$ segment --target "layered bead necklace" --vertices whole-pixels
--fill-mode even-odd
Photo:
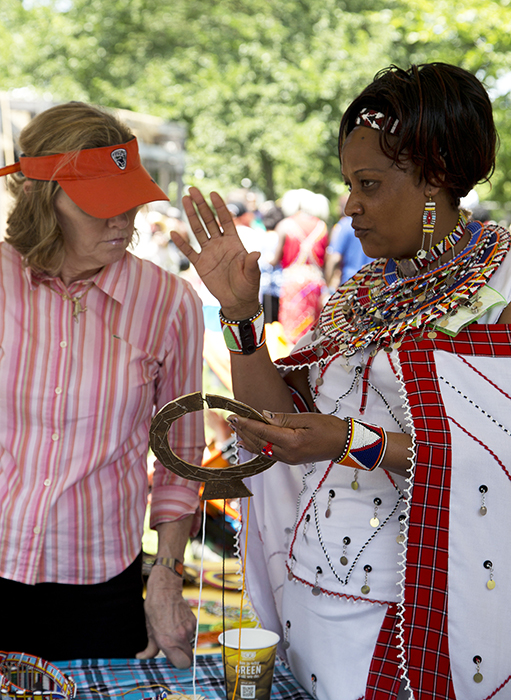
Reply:
[[[491,224],[484,227],[478,222],[466,223],[465,217],[460,215],[457,227],[423,257],[404,261],[378,259],[365,266],[338,289],[326,304],[318,321],[318,331],[336,344],[336,351],[347,357],[375,342],[377,347],[399,347],[403,336],[412,330],[423,329],[444,316],[448,319],[462,306],[470,306],[475,303],[477,294],[496,270],[510,248],[511,236],[507,229]],[[467,230],[471,237],[463,250],[449,261],[432,270],[426,268],[456,244]]]

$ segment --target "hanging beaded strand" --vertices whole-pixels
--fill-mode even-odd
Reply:
[[[316,570],[315,581],[314,585],[312,589],[312,594],[315,596],[319,596],[321,593],[321,589],[319,585],[319,577],[323,572],[321,567],[317,565]]]
[[[483,676],[480,671],[480,666],[482,662],[482,657],[479,655],[477,655],[473,657],[473,661],[476,666],[476,672],[473,676],[473,680],[477,683],[481,683],[483,679]]]
[[[480,492],[482,497],[481,500],[481,505],[479,509],[479,512],[481,516],[485,516],[487,513],[486,499],[486,495],[488,491],[488,487],[486,485],[482,484],[479,488],[479,492]]]
[[[493,564],[490,560],[486,560],[483,565],[485,569],[489,570],[489,579],[486,584],[486,586],[489,590],[493,590],[495,588],[496,584],[493,577],[494,575],[494,571]]]
[[[291,623],[288,619],[285,624],[284,633],[284,639],[282,643],[282,647],[285,651],[286,650],[290,647],[289,635],[290,633]]]

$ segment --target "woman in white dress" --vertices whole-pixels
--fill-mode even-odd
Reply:
[[[231,416],[242,447],[280,460],[270,470],[252,478],[247,561],[248,592],[262,624],[281,634],[280,652],[301,684],[318,700],[346,700],[396,698],[478,700],[509,697],[511,622],[505,584],[511,579],[509,542],[501,537],[511,497],[511,336],[510,232],[500,226],[469,222],[459,200],[494,171],[496,138],[490,101],[482,84],[471,74],[455,66],[433,63],[402,70],[394,66],[381,72],[350,106],[340,122],[341,171],[351,193],[345,209],[367,255],[375,259],[333,294],[314,329],[301,339],[289,357],[273,365],[264,344],[264,320],[258,302],[257,255],[244,252],[221,197],[211,193],[217,219],[199,191],[192,188],[184,204],[202,252],[181,247],[219,302],[225,338],[230,350],[235,397],[264,412],[269,424]]]

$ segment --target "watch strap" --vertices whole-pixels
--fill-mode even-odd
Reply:
[[[181,578],[183,578],[184,570],[184,566],[182,562],[175,558],[165,557],[157,557],[153,562],[152,566],[159,565],[164,566],[169,569],[175,574]]]

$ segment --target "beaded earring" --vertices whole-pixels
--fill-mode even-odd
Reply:
[[[433,236],[436,219],[436,205],[429,194],[429,201],[425,203],[422,222],[423,233],[421,247],[415,256],[420,259],[424,259],[431,248],[433,243]],[[425,249],[425,242],[427,234],[429,237],[429,243],[428,250]]]

